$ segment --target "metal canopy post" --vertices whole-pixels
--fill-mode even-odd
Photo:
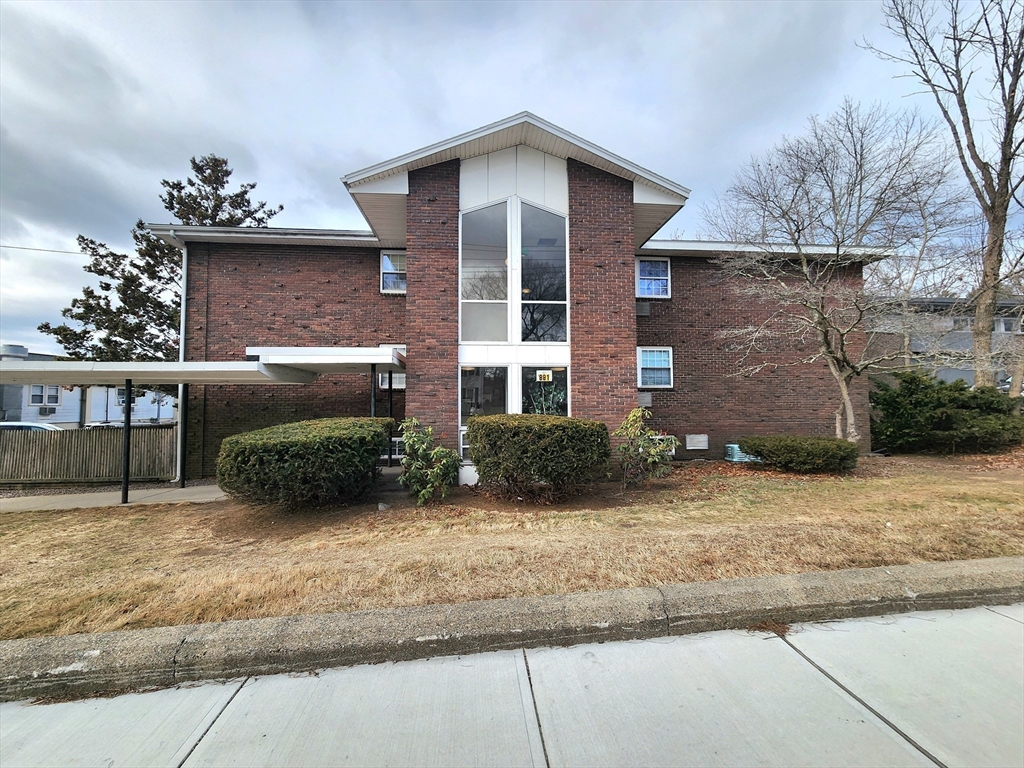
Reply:
[[[186,488],[187,433],[188,403],[189,384],[184,382],[181,386],[179,407],[178,411],[179,427],[179,448],[180,454],[179,487]]]
[[[122,463],[121,504],[128,504],[130,468],[131,413],[132,385],[132,379],[125,379],[124,417]]]
[[[376,364],[371,363],[370,367],[371,373],[371,378],[370,395],[371,399],[370,406],[370,416],[375,418],[376,414],[377,384]]]
[[[393,373],[390,369],[388,372],[388,417],[393,419]],[[390,427],[389,430],[388,459],[388,467],[393,466],[393,442]]]

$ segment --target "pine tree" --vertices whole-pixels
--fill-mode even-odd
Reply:
[[[42,332],[54,336],[71,359],[119,362],[132,361],[174,361],[178,359],[181,285],[181,254],[177,249],[154,236],[140,219],[131,232],[137,249],[131,254],[117,253],[98,241],[79,235],[79,249],[91,259],[84,269],[99,278],[98,290],[89,286],[62,311],[62,316],[74,324],[63,323],[55,327],[46,321],[37,328]],[[265,227],[284,207],[269,208],[266,202],[253,203],[249,196],[256,183],[242,184],[236,192],[226,192],[232,172],[227,160],[213,155],[190,160],[193,175],[184,182],[163,180],[164,193],[159,199],[181,225],[244,226]]]

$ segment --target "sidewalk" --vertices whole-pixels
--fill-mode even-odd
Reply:
[[[26,496],[0,499],[0,512],[16,512],[100,507],[121,505],[121,491],[109,491],[75,494]],[[155,488],[129,490],[129,504],[145,504],[187,502],[200,503],[220,500],[226,498],[226,494],[216,485],[202,485],[183,488]]]
[[[1024,765],[1024,604],[908,614],[794,626],[787,637],[736,631],[556,648],[549,647],[335,669],[308,675],[279,675],[44,706],[0,704],[0,763],[5,766],[74,765],[260,766],[406,765],[613,766],[693,765],[844,766]]]

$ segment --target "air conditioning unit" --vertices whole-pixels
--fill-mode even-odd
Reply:
[[[725,447],[725,460],[732,462],[742,463],[745,462],[760,462],[760,459],[742,452],[737,444],[727,444]]]
[[[56,408],[51,406],[49,407],[39,407],[39,416],[53,416],[56,412]]]
[[[636,317],[649,317],[651,314],[651,306],[650,302],[636,302]]]
[[[671,436],[662,436],[652,436],[652,440],[658,441],[662,441]],[[673,448],[668,455],[674,457],[676,454],[676,450],[677,449]]]

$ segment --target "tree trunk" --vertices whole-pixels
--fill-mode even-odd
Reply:
[[[992,354],[992,340],[993,326],[1002,261],[1006,221],[1006,217],[997,214],[988,219],[989,228],[983,258],[983,275],[976,298],[976,308],[972,332],[974,367],[975,371],[974,382],[975,386],[996,386],[996,366]]]
[[[845,414],[846,426],[845,435],[845,439],[853,443],[859,443],[861,437],[856,424],[855,412],[848,386],[849,376],[841,376],[836,378],[840,388],[842,404],[842,408]]]

